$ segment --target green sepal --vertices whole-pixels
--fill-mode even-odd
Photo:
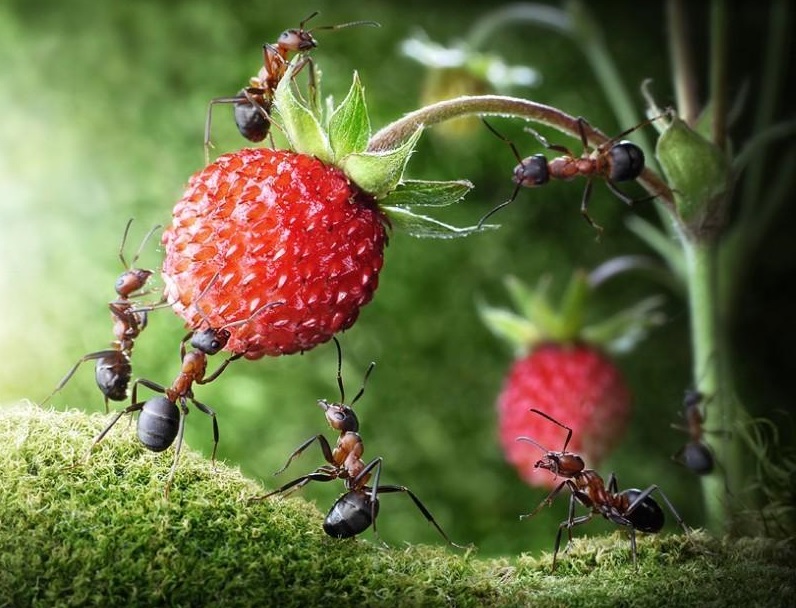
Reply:
[[[350,154],[365,152],[371,133],[371,127],[364,95],[364,90],[359,79],[357,72],[354,72],[353,81],[349,92],[340,104],[332,113],[329,120],[328,130],[335,163]]]
[[[626,353],[632,351],[639,342],[646,338],[651,328],[659,326],[665,322],[666,318],[664,314],[660,309],[665,300],[664,296],[656,295],[645,299],[599,322],[583,328],[581,335],[587,342],[601,344],[606,351],[613,354]]]
[[[706,225],[722,226],[723,222],[724,197],[730,183],[730,165],[727,157],[723,151],[690,127],[676,116],[659,138],[656,147],[656,154],[674,195],[677,212],[684,224],[694,232],[701,232]]]
[[[293,78],[294,68],[292,64],[287,73],[281,80],[274,95],[274,105],[281,118],[281,126],[293,150],[299,153],[315,156],[323,162],[331,164],[334,156],[329,140],[317,117],[302,101],[297,98],[293,90]]]
[[[400,147],[383,152],[369,152],[353,153],[346,156],[339,161],[338,165],[351,180],[361,189],[379,199],[384,197],[398,185],[409,158],[423,130],[421,125]]]
[[[532,289],[516,277],[510,275],[505,278],[504,282],[510,297],[515,308],[520,311],[521,315],[538,328],[539,332],[549,338],[560,333],[560,321],[558,313],[552,308],[548,295],[550,283],[549,277],[543,277],[538,283],[536,288]]]
[[[380,205],[380,210],[386,214],[393,228],[415,237],[445,239],[464,237],[481,231],[496,229],[498,225],[488,224],[481,226],[456,227],[444,223],[432,218],[414,213],[406,207],[400,207]]]
[[[474,187],[472,183],[466,180],[448,181],[405,180],[401,182],[380,202],[392,206],[411,207],[415,206],[436,207],[443,207],[459,202]]]
[[[556,341],[568,341],[576,338],[582,329],[587,302],[591,290],[588,275],[584,270],[575,270],[572,275],[563,295],[559,307],[557,333],[550,336]]]
[[[504,309],[490,306],[482,302],[476,302],[477,311],[487,329],[498,338],[507,342],[513,349],[517,356],[521,356],[528,352],[531,346],[539,341],[540,335],[536,326],[523,316]]]

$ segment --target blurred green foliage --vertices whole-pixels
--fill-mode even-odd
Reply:
[[[234,94],[261,65],[261,46],[317,9],[314,26],[372,18],[383,26],[318,32],[319,47],[313,55],[323,72],[325,94],[344,95],[355,69],[360,72],[375,129],[418,107],[424,68],[399,54],[398,43],[420,27],[441,42],[459,37],[486,10],[480,2],[336,2],[320,0],[299,8],[290,3],[138,2],[40,1],[28,4],[19,0],[0,4],[0,250],[4,274],[0,286],[0,319],[5,353],[0,368],[0,404],[26,397],[39,402],[82,354],[102,349],[113,335],[106,306],[121,266],[116,253],[126,221],[135,218],[128,252],[154,224],[165,224],[189,176],[202,167],[204,120],[209,99]],[[591,215],[606,229],[602,243],[578,214],[582,182],[521,192],[517,201],[495,217],[502,230],[448,243],[392,235],[377,296],[343,338],[345,385],[353,395],[370,360],[378,362],[358,409],[368,457],[384,456],[383,482],[411,486],[454,539],[476,544],[485,556],[551,548],[558,522],[565,518],[565,500],[530,521],[517,520],[542,500],[545,491],[526,487],[503,459],[496,440],[494,400],[512,355],[479,323],[474,303],[478,297],[493,303],[506,302],[501,278],[509,272],[532,282],[546,272],[563,285],[574,266],[590,268],[615,255],[648,252],[622,225],[629,211],[598,183],[591,204]],[[197,397],[218,411],[221,434],[219,456],[270,487],[309,471],[322,461],[319,453],[309,450],[279,480],[271,477],[301,440],[328,429],[314,401],[337,398],[334,348],[327,344],[301,356],[235,363],[218,382],[198,388]],[[636,396],[636,413],[627,439],[603,469],[616,471],[622,488],[660,484],[690,524],[702,521],[696,480],[669,459],[685,439],[669,426],[678,419],[683,391],[690,384],[686,304],[674,293],[644,279],[627,278],[606,286],[593,312],[597,318],[652,293],[667,293],[669,323],[620,363]],[[543,74],[541,86],[518,93],[584,117],[607,133],[621,131],[578,48],[558,33],[526,27],[508,28],[490,46],[511,64],[528,64]],[[507,147],[482,128],[454,145],[426,133],[409,165],[410,178],[471,180],[477,185],[465,203],[438,216],[450,224],[471,224],[511,193],[513,158]],[[597,15],[610,32],[609,45],[632,92],[644,78],[652,77],[661,99],[669,99],[662,7],[656,3],[625,12],[626,3],[608,1]],[[166,385],[179,370],[178,343],[185,331],[168,309],[151,314],[151,325],[135,344],[134,373]],[[438,542],[437,536],[408,501],[384,503],[379,528],[388,542]],[[58,408],[89,404],[99,412],[103,404],[89,362],[53,401]],[[214,109],[213,136],[216,154],[245,146],[234,127],[229,106]],[[188,421],[187,442],[209,454],[212,442],[210,421],[194,409]],[[527,154],[540,150],[521,124],[494,121]],[[302,491],[325,511],[341,488],[309,486]],[[139,263],[157,269],[161,254],[151,242]],[[652,204],[633,211],[655,221]],[[750,357],[748,375],[766,369]],[[609,526],[595,522],[583,533],[592,534]],[[777,387],[766,389],[776,407]]]

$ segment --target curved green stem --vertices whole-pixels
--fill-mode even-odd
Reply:
[[[580,139],[579,122],[577,118],[553,107],[519,98],[494,95],[465,96],[432,104],[410,113],[381,129],[371,139],[368,146],[369,153],[394,149],[406,140],[421,126],[429,127],[457,117],[476,115],[494,115],[524,119],[554,128],[574,138]],[[646,168],[638,179],[639,183],[649,192],[658,196],[661,201],[674,213],[673,195],[664,181],[652,169]],[[589,144],[595,147],[610,141],[610,137],[587,124],[586,135]]]

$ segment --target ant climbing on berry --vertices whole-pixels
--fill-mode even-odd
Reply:
[[[211,119],[212,107],[217,104],[234,104],[234,118],[239,131],[248,141],[259,142],[266,138],[270,132],[271,120],[270,113],[277,86],[286,74],[291,54],[302,54],[303,57],[296,66],[294,75],[306,65],[310,65],[310,88],[314,91],[314,67],[308,53],[318,46],[312,32],[319,30],[335,30],[360,25],[381,26],[374,21],[357,21],[330,26],[320,26],[307,31],[304,25],[320,13],[316,11],[301,21],[298,28],[285,30],[273,44],[267,43],[263,45],[263,65],[255,76],[250,78],[249,86],[241,89],[236,96],[211,99],[206,118],[204,142],[207,162],[209,162]]]
[[[551,179],[568,181],[578,176],[586,178],[580,209],[582,216],[600,235],[604,229],[591,218],[588,212],[588,204],[592,194],[593,178],[598,177],[603,179],[611,192],[626,204],[631,205],[653,199],[656,194],[633,200],[617,187],[615,183],[634,180],[640,176],[645,166],[645,158],[640,146],[621,138],[665,116],[661,115],[644,121],[596,147],[589,145],[586,130],[595,131],[583,117],[577,118],[577,126],[583,148],[582,154],[578,157],[565,146],[551,143],[539,133],[530,127],[524,129],[530,133],[548,150],[559,152],[563,155],[549,160],[542,153],[522,158],[515,144],[482,119],[487,128],[510,147],[518,163],[513,172],[513,180],[516,185],[511,196],[484,215],[478,223],[479,229],[489,217],[515,200],[521,187],[534,187],[546,185]]]
[[[131,405],[116,413],[109,423],[95,439],[89,449],[87,457],[123,415],[140,411],[137,426],[137,434],[140,442],[148,449],[154,452],[166,451],[176,440],[174,459],[165,484],[164,494],[167,498],[176,469],[183,441],[185,418],[189,411],[188,400],[198,409],[212,418],[214,443],[211,458],[214,464],[219,438],[219,430],[215,411],[194,397],[193,384],[207,384],[217,379],[232,362],[243,357],[245,353],[235,353],[226,358],[212,374],[206,375],[207,357],[217,354],[226,346],[230,336],[229,328],[248,323],[257,315],[265,310],[282,304],[282,301],[263,305],[246,318],[217,328],[198,329],[187,334],[180,342],[181,370],[170,386],[166,387],[144,378],[139,378],[133,383]],[[159,394],[145,401],[138,401],[137,391],[139,384]],[[197,304],[217,278],[217,273],[196,300]],[[188,351],[185,346],[189,341],[193,350]]]
[[[572,527],[589,522],[596,513],[616,524],[628,528],[634,567],[637,567],[636,530],[649,533],[658,533],[666,522],[663,511],[651,495],[656,490],[687,535],[690,531],[662,490],[654,484],[644,490],[630,489],[619,491],[616,476],[612,472],[606,484],[596,471],[585,468],[585,463],[579,455],[566,450],[572,435],[572,429],[537,409],[530,409],[535,413],[568,431],[561,451],[548,450],[529,437],[521,436],[516,440],[528,442],[545,452],[545,456],[535,463],[535,468],[547,469],[556,476],[564,479],[533,511],[519,517],[524,520],[536,514],[545,506],[549,506],[565,487],[571,492],[567,519],[560,523],[555,542],[552,567],[554,571],[563,530],[567,529],[569,539],[567,549],[572,541]],[[575,506],[578,502],[590,511],[585,515],[575,517]]]
[[[686,432],[689,436],[689,441],[676,453],[672,456],[673,460],[684,466],[697,475],[708,475],[714,470],[715,464],[713,454],[709,446],[702,440],[705,433],[703,426],[706,418],[700,408],[706,406],[706,400],[701,392],[694,390],[686,390],[683,402],[683,415],[686,422],[685,426],[672,424],[672,428]]]
[[[119,252],[119,257],[125,270],[116,280],[115,287],[117,298],[108,304],[114,324],[113,328],[115,339],[111,344],[112,348],[87,354],[80,358],[45,399],[41,402],[43,406],[48,401],[67,384],[82,363],[95,359],[95,382],[105,398],[105,412],[109,411],[109,400],[123,401],[127,398],[129,382],[132,374],[131,358],[134,342],[147,325],[147,312],[158,305],[154,305],[135,308],[133,300],[150,293],[144,289],[153,272],[149,270],[134,267],[145,245],[154,232],[162,226],[156,225],[147,233],[129,264],[125,259],[124,250],[130,227],[133,221],[131,217],[125,228]]]
[[[281,473],[314,442],[318,442],[327,464],[320,466],[312,472],[287,483],[275,490],[250,500],[255,501],[297,490],[312,481],[325,482],[341,479],[345,485],[345,493],[338,498],[324,519],[323,528],[327,535],[340,539],[353,537],[363,532],[372,525],[376,534],[376,520],[379,510],[379,495],[390,493],[405,493],[410,497],[420,511],[449,544],[456,546],[436,521],[430,512],[415,494],[405,486],[379,484],[383,457],[377,457],[366,464],[361,458],[364,451],[364,444],[359,432],[359,422],[352,406],[364,395],[365,385],[375,365],[371,363],[366,371],[362,386],[349,405],[345,404],[345,392],[341,373],[342,361],[342,350],[338,340],[333,338],[338,355],[337,381],[340,393],[340,403],[330,403],[322,398],[317,403],[324,411],[327,423],[340,434],[334,449],[323,434],[313,435],[292,452],[284,466],[274,474]],[[373,485],[366,485],[372,476]]]

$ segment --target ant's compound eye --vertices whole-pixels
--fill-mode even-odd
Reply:
[[[639,176],[643,170],[645,165],[645,159],[642,150],[636,145],[628,141],[621,141],[610,149],[609,153],[610,163],[610,179],[617,182],[633,180]]]
[[[549,175],[547,159],[541,154],[537,154],[523,159],[521,163],[515,167],[513,181],[525,187],[534,187],[546,184],[549,180]]]

